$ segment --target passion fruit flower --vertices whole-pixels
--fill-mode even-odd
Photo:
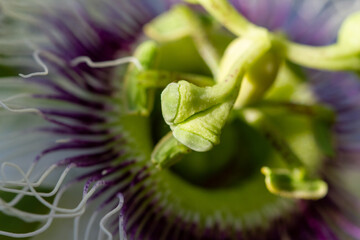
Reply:
[[[360,85],[356,72],[360,69],[358,36],[359,14],[351,13],[358,8],[355,1],[295,1],[288,0],[258,1],[192,0],[185,4],[179,1],[151,0],[127,1],[123,0],[45,2],[43,1],[0,1],[3,13],[1,33],[1,143],[0,147],[1,171],[0,186],[1,236],[18,238],[59,239],[159,239],[360,239],[359,200],[350,193],[356,191],[346,176],[350,172],[358,173]],[[64,220],[73,222],[72,232]]]

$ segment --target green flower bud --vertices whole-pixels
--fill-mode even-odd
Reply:
[[[199,113],[185,121],[172,127],[174,137],[180,141],[180,142],[194,150],[194,151],[203,152],[210,150],[214,145],[219,143],[221,131],[226,122],[233,104],[233,101],[229,101],[218,105],[211,108],[203,112]]]
[[[181,122],[187,119],[192,116],[196,113],[203,111],[209,108],[222,102],[228,95],[224,88],[225,85],[217,85],[213,87],[199,87],[195,85],[185,81],[181,81],[177,83],[172,83],[167,86],[164,90],[161,95],[162,108],[163,116],[166,122],[170,125],[176,124]]]

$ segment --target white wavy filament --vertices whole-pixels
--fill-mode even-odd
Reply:
[[[99,62],[93,62],[89,57],[85,56],[81,56],[72,60],[71,63],[72,66],[75,66],[81,63],[85,63],[89,66],[93,68],[102,68],[118,66],[119,65],[129,63],[133,63],[139,70],[143,70],[143,68],[141,64],[137,58],[130,56],[121,58],[114,60]]]
[[[82,198],[75,208],[62,208],[57,206],[63,194],[68,189],[68,185],[60,189],[63,182],[70,169],[74,167],[73,165],[69,165],[62,173],[56,185],[51,192],[45,193],[39,193],[33,188],[41,185],[41,184],[47,177],[57,166],[53,165],[42,174],[36,182],[30,182],[29,178],[34,167],[34,163],[25,175],[24,171],[20,167],[12,163],[3,163],[1,172],[3,175],[5,171],[5,167],[13,167],[21,174],[22,178],[20,181],[7,181],[4,175],[3,176],[4,180],[0,183],[8,187],[0,187],[0,190],[9,192],[18,193],[11,201],[7,202],[3,201],[0,197],[0,209],[4,212],[9,215],[15,216],[24,221],[30,222],[37,221],[45,221],[45,224],[35,231],[26,233],[16,233],[4,231],[0,231],[0,235],[19,238],[30,237],[34,236],[46,230],[55,218],[72,218],[80,216],[85,212],[85,207],[88,200],[96,191],[100,186],[104,185],[104,181],[99,181],[94,184],[87,193],[84,193]],[[25,194],[34,197],[51,211],[47,214],[38,214],[17,209],[14,206],[22,199]],[[42,197],[55,196],[54,200],[51,204]],[[17,189],[11,188],[7,185],[18,186],[25,186],[21,189]]]
[[[119,202],[116,208],[115,208],[109,212],[101,219],[100,224],[100,229],[98,237],[98,240],[102,240],[103,238],[103,232],[106,235],[108,240],[112,240],[113,238],[112,234],[110,233],[108,229],[106,229],[105,224],[107,221],[109,219],[115,214],[120,211],[124,203],[124,199],[122,194],[118,194]]]
[[[37,64],[39,64],[43,69],[44,70],[40,72],[36,72],[28,74],[21,74],[20,72],[19,76],[23,78],[28,78],[36,76],[44,76],[48,75],[49,72],[47,67],[41,59],[39,55],[40,55],[41,51],[39,50],[35,50],[33,54],[33,56]]]
[[[42,114],[38,109],[34,108],[25,108],[15,109],[11,108],[2,101],[0,101],[0,106],[7,110],[11,112],[18,113],[36,113],[41,115]]]

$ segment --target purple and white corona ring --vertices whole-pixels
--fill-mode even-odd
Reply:
[[[353,0],[82,0],[0,0],[0,239],[155,240],[333,240],[360,239],[360,124],[360,3]]]

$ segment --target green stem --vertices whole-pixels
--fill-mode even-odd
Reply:
[[[343,70],[351,70],[360,71],[360,58],[356,54],[351,48],[342,47],[338,44],[320,47],[309,46],[300,44],[287,42],[285,45],[285,54],[288,59],[293,62],[307,67],[334,71]]]
[[[200,4],[213,16],[221,23],[233,33],[238,36],[242,36],[255,29],[259,29],[259,27],[255,25],[250,22],[245,18],[226,0],[197,0],[196,2]]]

